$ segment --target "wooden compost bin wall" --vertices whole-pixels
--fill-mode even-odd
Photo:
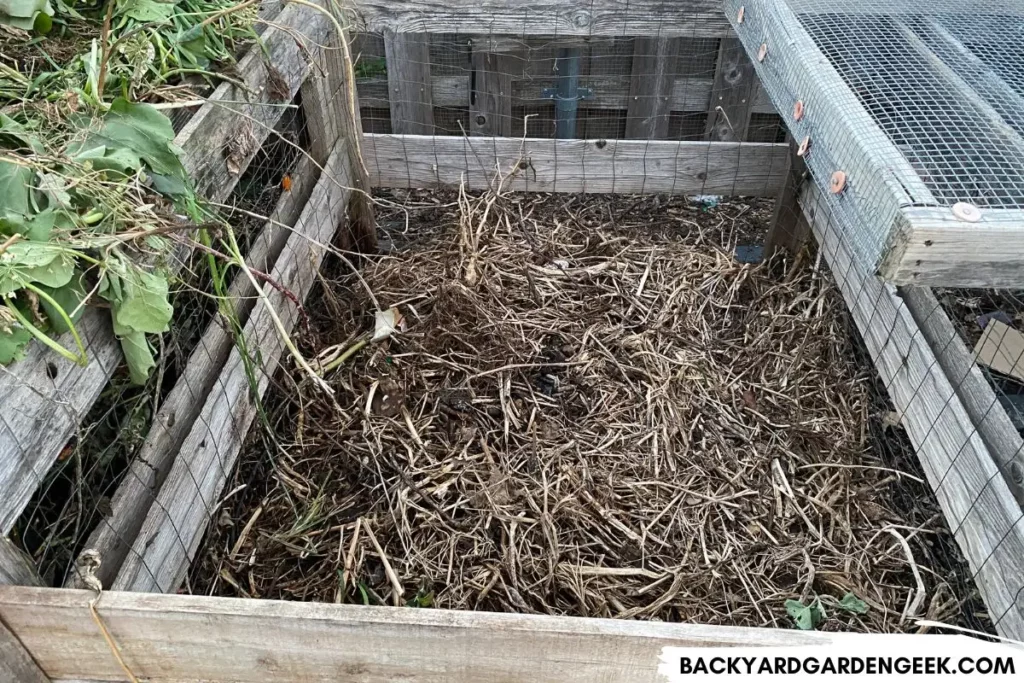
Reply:
[[[261,35],[262,45],[254,45],[239,61],[235,78],[246,84],[244,89],[227,82],[216,89],[175,138],[184,163],[201,197],[223,203],[301,89],[310,149],[291,169],[291,187],[279,201],[268,224],[252,244],[247,260],[251,266],[273,274],[285,288],[301,292],[308,274],[310,237],[319,244],[329,243],[337,227],[343,224],[349,187],[363,181],[348,172],[362,132],[350,114],[340,49],[321,49],[336,42],[331,17],[311,7],[289,4],[282,10],[276,0],[270,0],[261,7],[261,16],[274,18]],[[79,324],[90,362],[84,368],[62,359],[38,344],[30,345],[27,356],[0,375],[0,577],[0,583],[40,584],[40,579],[29,561],[6,537],[119,364],[122,356],[107,313],[90,308]],[[133,539],[147,519],[161,481],[184,465],[178,451],[193,454],[206,449],[187,442],[197,420],[216,406],[230,405],[230,419],[217,439],[240,439],[248,428],[252,402],[245,388],[230,391],[221,370],[237,356],[233,337],[217,319],[209,323],[186,368],[153,417],[143,446],[86,546],[98,549],[103,559],[99,576],[107,587],[112,584]],[[269,322],[264,305],[246,322],[255,302],[253,282],[241,272],[229,289],[236,314],[246,329],[249,349],[263,348],[265,358],[278,358],[269,349],[280,336],[267,333]],[[260,289],[281,310],[290,310],[269,285]],[[188,497],[194,515],[209,497]],[[201,515],[189,521],[200,537],[206,521]],[[171,267],[182,264],[188,251],[179,247]],[[308,267],[297,268],[296,258]]]
[[[379,34],[361,34],[352,48],[362,68],[387,72],[356,78],[364,131],[377,134],[494,135],[541,138],[554,136],[554,104],[543,92],[556,87],[555,60],[559,47],[575,47],[582,51],[580,85],[592,93],[578,102],[576,137],[586,139],[744,140],[754,142],[780,142],[784,134],[779,116],[754,77],[753,67],[731,29],[719,36],[663,38],[619,37],[500,36],[472,34],[415,34],[398,41]],[[474,119],[481,105],[472,95],[474,84],[481,99],[494,90],[509,100],[482,132]],[[485,80],[486,64],[496,64],[497,85]]]

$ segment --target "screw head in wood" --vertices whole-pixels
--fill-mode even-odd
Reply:
[[[981,217],[980,209],[976,206],[967,202],[957,202],[952,207],[953,214],[958,219],[965,222],[975,223],[980,221]]]
[[[767,43],[762,43],[758,50],[757,56],[758,62],[763,62],[767,56],[768,48]]]
[[[738,10],[736,19],[738,24],[742,24],[744,20],[745,12],[745,7],[741,5]]]
[[[804,104],[802,100],[797,100],[794,105],[793,110],[793,117],[795,121],[799,121],[803,119],[805,108]]]
[[[809,135],[803,139],[798,147],[797,152],[798,157],[804,157],[808,152],[811,141]]]
[[[838,170],[833,173],[830,179],[830,192],[833,194],[840,194],[845,189],[847,182],[847,177],[844,171]]]

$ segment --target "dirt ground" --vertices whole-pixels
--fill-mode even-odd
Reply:
[[[301,349],[320,369],[333,397],[293,366],[280,370],[264,405],[265,419],[246,444],[230,495],[190,575],[189,590],[209,594],[793,628],[798,609],[821,630],[912,631],[911,615],[988,629],[987,618],[910,449],[891,414],[827,271],[816,269],[812,253],[763,266],[737,263],[733,247],[762,241],[772,203],[732,201],[709,206],[684,199],[396,192],[379,196],[378,219],[387,253],[363,259],[358,277],[339,259],[328,265],[309,305]],[[398,328],[387,340],[370,341],[378,311]],[[917,615],[905,614],[917,595],[916,567],[925,588]]]

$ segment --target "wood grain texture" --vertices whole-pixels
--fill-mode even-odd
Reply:
[[[0,616],[0,683],[49,683],[51,680],[36,663],[18,639],[4,624]]]
[[[629,139],[665,139],[668,135],[669,121],[680,43],[679,39],[637,37],[634,41],[634,50],[628,100],[625,137]]]
[[[103,595],[97,608],[134,675],[153,683],[176,683],[195,680],[241,683],[283,683],[357,680],[366,683],[388,683],[401,680],[425,683],[482,683],[518,681],[537,683],[652,682],[663,680],[657,673],[659,653],[664,646],[810,645],[830,643],[830,634],[783,630],[513,614],[286,602],[173,595],[150,595],[112,592]],[[48,675],[56,679],[122,680],[123,675],[85,608],[92,592],[1,587],[0,615]]]
[[[481,52],[473,52],[472,57],[472,72],[470,77],[469,110],[470,134],[476,136],[489,136],[506,137],[512,135],[512,89],[513,73],[516,68],[522,69],[523,60],[513,55]]]
[[[903,287],[899,292],[946,374],[956,393],[993,457],[1017,503],[1024,509],[1024,441],[999,402],[991,386],[976,364],[974,355],[965,345],[942,307],[929,288],[915,287]]]
[[[659,36],[716,37],[729,31],[719,0],[590,0],[586,3],[565,1],[545,2],[538,0],[479,0],[472,2],[452,2],[448,0],[356,0],[349,3],[360,29],[372,32],[391,30],[396,32],[509,34],[517,36],[539,34],[594,36]]]
[[[1016,210],[982,209],[982,220],[978,223],[967,223],[957,220],[948,208],[904,208],[903,215],[907,223],[895,231],[890,246],[880,266],[880,273],[884,279],[899,285],[998,288],[1024,288],[1024,211]]]
[[[0,584],[13,585],[42,586],[43,582],[31,558],[14,544],[6,537],[0,537]]]
[[[772,220],[764,244],[764,258],[769,258],[779,251],[784,251],[792,255],[798,253],[811,237],[811,229],[798,202],[800,192],[807,177],[807,170],[803,159],[797,155],[794,143],[790,141],[789,169],[784,187],[776,199]]]
[[[599,74],[586,77],[585,84],[593,90],[593,97],[579,101],[579,109],[628,109],[629,93],[623,77]],[[705,112],[709,109],[713,80],[709,78],[674,78],[670,106],[671,111]],[[432,102],[437,107],[464,107],[469,91],[469,75],[440,75],[432,77]],[[356,80],[361,106],[385,108],[389,107],[387,80],[383,78],[366,78]],[[540,102],[543,98],[542,89],[554,86],[554,79],[512,79],[512,101],[525,104]],[[774,113],[775,109],[766,93],[758,87],[752,111],[756,113]]]
[[[434,116],[432,98],[430,59],[430,35],[425,33],[396,33],[389,30],[384,33],[387,73],[392,131],[397,134],[429,135],[434,133]]]
[[[710,140],[727,141],[740,141],[746,139],[753,107],[759,87],[754,67],[739,38],[734,35],[721,38],[709,107],[706,128],[706,138]]]
[[[90,362],[84,367],[75,365],[35,342],[29,346],[26,357],[0,373],[0,534],[8,533],[56,458],[118,366],[122,355],[107,312],[89,309],[78,324]],[[183,151],[182,160],[200,192],[213,201],[223,201],[236,185],[238,176],[227,171],[224,150],[253,121],[246,148],[252,150],[238,158],[243,171],[283,112],[281,105],[267,105],[267,71],[261,46],[254,46],[238,64],[238,75],[253,92],[247,93],[226,82],[220,86],[174,140]],[[272,63],[289,85],[291,100],[308,71],[307,53],[314,53],[326,37],[329,23],[320,13],[297,5],[289,5],[275,20],[276,27],[264,31],[262,40]],[[68,349],[75,346],[69,334],[59,339]],[[185,253],[171,260],[172,267],[179,267]],[[296,36],[302,37],[302,47],[297,43]]]
[[[504,189],[549,192],[716,194],[751,196],[776,196],[785,181],[788,148],[785,144],[723,143],[622,140],[570,140],[402,136],[365,134],[364,153],[372,184],[381,187],[426,188],[458,185],[464,176],[468,187],[485,190],[494,184],[498,166],[504,177],[517,170],[504,184]]]
[[[917,454],[949,526],[968,563],[979,590],[1001,635],[1019,640],[1024,638],[1024,525],[1021,512],[986,445],[909,310],[891,288],[877,276],[862,273],[843,237],[849,228],[837,222],[813,182],[804,190],[801,202],[836,281]]]
[[[113,589],[152,592],[173,592],[180,585],[210,520],[256,412],[247,370],[247,360],[236,345],[190,431],[113,584]],[[346,141],[339,141],[270,275],[302,302],[312,285],[326,248],[346,212],[350,179]],[[259,304],[244,327],[245,346],[255,358],[262,358],[262,365],[256,367],[257,393],[262,396],[276,368],[284,346],[266,303],[276,311],[286,331],[290,333],[299,313],[286,295],[268,284],[263,287],[267,300]]]
[[[160,405],[145,439],[110,502],[109,512],[104,514],[83,547],[98,552],[102,563],[94,573],[104,586],[109,586],[113,581],[135,539],[183,443],[220,375],[234,343],[234,337],[225,318],[219,313],[210,323],[192,354],[183,373]],[[280,226],[294,225],[319,175],[319,170],[308,157],[302,156],[290,171],[292,182],[291,190],[282,195],[264,228],[254,242],[246,259],[250,267],[269,273],[290,235],[289,230]],[[229,288],[229,299],[239,322],[244,325],[255,304],[254,289],[246,275],[239,273]],[[72,572],[65,581],[66,587],[85,588],[80,576]]]

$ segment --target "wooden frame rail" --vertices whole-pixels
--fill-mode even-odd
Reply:
[[[464,181],[469,189],[495,188],[500,174],[505,190],[552,192],[711,194],[750,196],[775,196],[782,188],[787,174],[789,150],[786,144],[718,142],[688,142],[629,140],[568,140],[441,136],[363,135],[363,153],[372,186],[409,188],[456,187]]]
[[[829,644],[832,635],[785,630],[677,624],[655,622],[270,601],[260,600],[106,592],[99,598],[96,611],[118,647],[122,659],[137,678],[155,683],[213,682],[258,683],[326,682],[351,679],[371,683],[411,680],[442,683],[486,683],[515,680],[549,683],[604,681],[652,682],[664,680],[657,672],[661,650],[666,646],[767,646]],[[50,680],[124,680],[125,675],[91,615],[88,603],[97,596],[91,591],[0,587],[0,619]]]

